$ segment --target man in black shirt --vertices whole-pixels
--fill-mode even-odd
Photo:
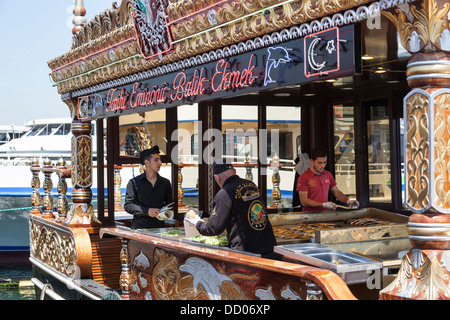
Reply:
[[[127,185],[124,207],[126,211],[134,216],[131,225],[131,229],[154,228],[159,228],[164,227],[164,221],[161,221],[156,218],[160,208],[173,202],[172,189],[171,184],[169,180],[159,175],[159,171],[162,163],[161,162],[160,151],[158,145],[141,152],[141,162],[145,167],[145,172],[129,181]]]
[[[215,162],[213,165],[213,171],[214,177],[221,189],[214,198],[213,203],[213,212],[209,222],[204,222],[197,218],[191,219],[189,216],[187,220],[194,224],[201,235],[212,236],[220,234],[226,229],[228,242],[230,248],[259,254],[263,257],[275,259],[279,259],[279,255],[273,252],[273,248],[276,244],[276,241],[271,224],[268,218],[265,206],[258,187],[251,181],[241,178],[236,174],[236,170],[230,165],[224,163],[220,164]]]

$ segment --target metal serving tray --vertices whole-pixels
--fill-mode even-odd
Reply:
[[[330,270],[338,274],[347,284],[364,283],[371,275],[374,270],[383,268],[382,261],[372,258],[333,248],[321,244],[313,243],[307,244],[298,244],[279,246],[274,247],[274,251],[288,258],[313,266]]]

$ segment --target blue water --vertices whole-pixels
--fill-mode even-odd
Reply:
[[[29,281],[32,277],[32,271],[31,266],[0,266],[0,300],[36,300],[34,287],[30,286],[15,287],[13,288],[4,286],[5,282],[19,283],[22,281]]]
[[[29,248],[29,222],[28,217],[31,205],[30,202],[30,197],[0,197],[0,250],[4,250],[10,247],[14,247]],[[23,209],[21,210],[10,210],[12,209]]]
[[[29,250],[29,222],[28,217],[31,205],[29,196],[24,197],[0,197],[0,251],[11,250]],[[32,274],[31,266],[0,266],[0,300],[35,300],[35,292],[33,287],[14,287],[16,288],[6,287],[4,284],[8,282],[18,283],[21,281],[30,281]],[[10,210],[12,209],[21,209],[19,210]]]

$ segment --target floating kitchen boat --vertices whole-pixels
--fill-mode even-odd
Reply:
[[[447,180],[448,157],[443,151],[450,136],[445,133],[449,92],[444,59],[448,57],[444,40],[440,45],[412,25],[439,26],[449,9],[445,1],[413,2],[417,15],[407,20],[402,10],[412,11],[412,3],[385,1],[333,2],[319,1],[313,10],[303,1],[262,2],[222,1],[212,4],[199,1],[189,6],[185,0],[156,2],[125,0],[84,24],[82,1],[76,1],[74,34],[72,50],[49,61],[52,80],[72,116],[71,168],[46,162],[31,164],[32,206],[30,217],[30,255],[39,296],[66,299],[291,299],[448,299],[450,295],[448,260],[448,184],[439,183]],[[212,201],[218,190],[210,166],[217,153],[229,159],[242,175],[256,182],[264,198],[278,243],[276,250],[282,254],[282,261],[262,258],[253,254],[199,243],[183,237],[182,222],[188,206],[203,212],[206,217],[212,212]],[[132,230],[129,226],[130,217],[121,215],[121,195],[117,187],[118,170],[140,164],[139,151],[157,144],[163,152],[161,158],[170,172],[174,198],[174,216],[167,228],[180,228],[180,235],[170,235],[158,230]],[[329,151],[329,170],[340,175],[339,184],[347,195],[358,198],[362,209],[304,213],[292,203],[282,203],[280,178],[287,167],[295,167],[280,160],[290,159],[320,144]],[[193,169],[187,182],[198,184],[198,199],[188,205],[184,204],[181,169]],[[95,122],[97,165],[93,167],[92,123]],[[53,203],[51,175],[57,175],[58,200]],[[67,206],[67,178],[72,178],[72,206]],[[98,208],[92,207],[92,185],[97,184]],[[383,64],[390,67],[388,73],[372,73],[372,69]],[[223,114],[234,113],[239,120],[243,110],[247,121],[234,121]],[[194,116],[195,121],[179,122],[184,111]],[[445,40],[449,33],[443,28],[432,29]],[[427,7],[438,8],[443,15],[434,15]],[[317,247],[300,250],[300,244]],[[400,39],[394,31],[392,21],[399,30]],[[39,182],[43,176],[43,198]],[[269,180],[273,187],[268,197]],[[402,191],[402,174],[406,185]]]

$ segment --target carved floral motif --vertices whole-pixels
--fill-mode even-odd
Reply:
[[[412,53],[415,53],[423,50],[429,52],[443,50],[450,50],[450,45],[448,16],[450,5],[447,1],[437,0],[424,0],[417,3],[421,5],[414,4],[403,6],[392,11],[382,13],[396,26],[400,36],[401,42],[403,47]]]
[[[416,210],[426,209],[429,205],[429,185],[430,181],[429,170],[429,122],[428,117],[429,113],[428,96],[423,92],[418,92],[409,95],[405,99],[405,107],[407,116],[405,125],[406,135],[406,149],[405,162],[407,198],[406,203],[411,209]]]
[[[422,251],[414,249],[402,257],[401,267],[397,277],[394,281],[381,291],[382,295],[387,296],[391,295],[407,299],[422,299],[427,300],[446,299],[450,299],[449,272],[442,264],[445,263],[448,255],[445,251]]]
[[[61,232],[56,229],[43,225],[35,223],[33,220],[30,220],[30,251],[31,255],[46,264],[58,271],[70,277],[74,275],[76,270],[77,254],[74,239],[70,233],[66,232]]]
[[[434,170],[435,179],[434,179],[436,198],[434,201],[435,206],[446,210],[450,210],[450,170],[449,166],[450,160],[449,156],[450,144],[450,93],[446,92],[436,97],[434,101]]]

